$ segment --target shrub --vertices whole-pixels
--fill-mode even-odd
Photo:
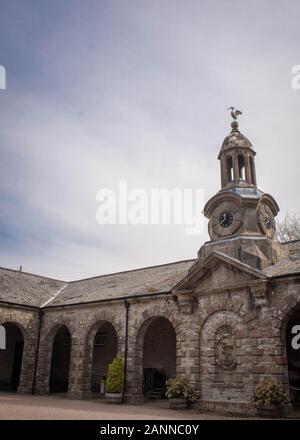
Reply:
[[[266,378],[262,380],[255,386],[252,398],[251,400],[256,407],[263,407],[271,405],[277,405],[288,402],[288,397],[286,393],[284,393],[282,388],[277,382],[270,378]]]
[[[175,398],[184,399],[190,402],[197,400],[197,393],[192,385],[184,378],[178,377],[179,378],[169,379],[166,383],[167,390],[166,393],[166,397],[171,398]]]
[[[117,357],[109,364],[108,371],[108,375],[106,383],[106,391],[109,393],[121,393],[123,389],[124,383],[124,366],[123,361],[121,358]]]

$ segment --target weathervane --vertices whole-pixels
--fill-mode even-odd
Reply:
[[[231,116],[233,119],[232,124],[231,122],[232,131],[238,131],[238,129],[239,125],[237,120],[238,116],[242,115],[242,113],[241,111],[234,108],[235,107],[230,107],[226,110],[231,110]]]

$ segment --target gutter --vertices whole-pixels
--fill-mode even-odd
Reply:
[[[283,274],[279,275],[275,275],[271,276],[271,278],[269,279],[273,280],[285,278],[298,277],[300,274],[300,272],[294,272],[296,273]]]
[[[27,309],[36,310],[40,310],[40,307],[38,306],[29,305],[23,304],[12,302],[0,300],[0,306],[1,304],[13,307],[23,308]]]
[[[130,303],[129,303],[126,298],[124,302],[125,310],[125,340],[124,367],[124,384],[122,396],[122,403],[124,403],[125,398],[125,394],[127,386],[127,376],[128,346],[128,335],[129,319],[129,315]]]
[[[109,298],[84,302],[80,302],[68,304],[50,305],[42,308],[46,309],[50,309],[61,308],[76,306],[82,306],[94,304],[115,302],[116,301],[122,301],[130,299],[144,298],[148,298],[155,297],[163,295],[168,295],[172,293],[171,291],[167,291],[165,292],[161,292],[151,293],[136,295],[132,295],[124,297]]]

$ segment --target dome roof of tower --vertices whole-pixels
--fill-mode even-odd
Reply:
[[[232,130],[230,134],[226,136],[224,140],[221,148],[220,153],[224,151],[228,150],[232,148],[248,148],[253,149],[251,142],[239,131],[237,130]]]

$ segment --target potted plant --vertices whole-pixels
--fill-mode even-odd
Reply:
[[[197,400],[197,393],[192,385],[186,379],[181,377],[170,379],[166,382],[166,396],[169,400],[169,407],[172,409],[187,409],[188,403]]]
[[[288,398],[286,393],[284,393],[282,387],[275,381],[271,378],[266,378],[262,380],[255,386],[252,398],[252,402],[257,409],[257,414],[262,417],[271,418],[276,418],[280,416],[280,409],[282,404],[288,402]]]
[[[123,390],[124,384],[124,366],[123,361],[120,357],[116,357],[109,365],[108,370],[108,376],[106,381],[106,385],[105,400],[107,403],[116,404],[122,403]]]

